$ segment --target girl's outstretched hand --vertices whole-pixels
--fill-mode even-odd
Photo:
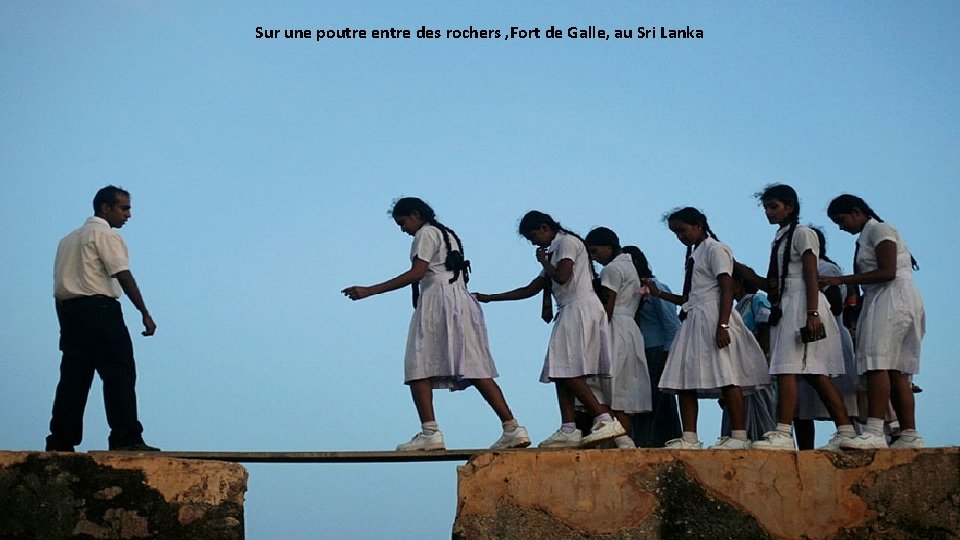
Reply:
[[[484,303],[486,303],[490,301],[490,295],[485,294],[481,293],[472,293],[473,297],[479,302]]]
[[[371,295],[370,289],[368,287],[358,286],[352,286],[346,288],[341,291],[344,295],[355,301],[365,298]]]

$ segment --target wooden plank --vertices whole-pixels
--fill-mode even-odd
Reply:
[[[382,463],[405,462],[467,461],[473,456],[484,453],[531,451],[527,450],[454,449],[439,451],[414,451],[408,452],[386,451],[299,452],[253,452],[231,451],[174,451],[152,452],[117,452],[93,451],[89,453],[124,455],[170,457],[184,459],[211,460],[244,463]]]

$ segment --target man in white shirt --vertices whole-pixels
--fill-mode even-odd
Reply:
[[[46,451],[72,451],[82,441],[83,413],[95,371],[102,379],[107,420],[110,427],[109,449],[119,451],[159,451],[143,442],[143,429],[138,419],[135,386],[136,375],[132,344],[118,299],[123,291],[141,314],[145,336],[154,335],[156,327],[129,267],[127,247],[116,229],[121,228],[131,216],[130,194],[114,186],[107,186],[98,191],[93,202],[95,215],[87,219],[84,225],[62,239],[58,247],[54,272],[54,293],[60,329],[60,348],[63,353]]]

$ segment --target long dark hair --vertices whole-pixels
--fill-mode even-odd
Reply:
[[[521,219],[518,228],[518,233],[522,236],[526,237],[528,233],[540,228],[541,225],[546,225],[552,232],[562,232],[577,238],[584,246],[585,251],[586,245],[582,237],[571,231],[562,227],[560,223],[555,220],[548,214],[535,210],[531,210],[524,215]],[[588,264],[593,278],[597,277],[592,264]]]
[[[827,256],[827,244],[825,234],[821,227],[812,225],[808,225],[817,235],[819,247],[819,257],[820,259],[833,264],[838,267],[841,266]]]
[[[717,236],[711,229],[708,223],[707,216],[695,207],[685,207],[670,211],[662,217],[662,221],[666,223],[675,220],[689,225],[700,226],[706,235],[716,240],[719,240]],[[692,254],[693,246],[687,246],[686,255],[688,257]]]
[[[869,205],[860,197],[849,194],[841,194],[833,199],[828,206],[827,213],[830,217],[840,214],[851,214],[855,208],[860,210],[863,214],[880,222],[884,222]],[[911,262],[914,270],[919,270],[919,264],[911,253]],[[857,247],[859,250],[859,243]]]
[[[453,283],[457,280],[462,272],[466,283],[469,279],[470,262],[465,259],[463,243],[454,231],[437,220],[434,210],[424,200],[414,197],[405,197],[396,200],[390,212],[392,218],[412,215],[415,211],[424,222],[436,227],[441,231],[447,252],[444,264],[446,269],[454,272],[454,276],[448,282]],[[456,239],[459,249],[454,249],[450,240],[450,234]]]
[[[639,247],[631,245],[621,247],[621,251],[630,255],[639,277],[642,279],[648,279],[654,277],[647,258],[643,252]]]
[[[782,258],[780,272],[778,279],[778,295],[782,298],[786,288],[786,280],[788,276],[790,257],[794,235],[799,222],[800,210],[800,201],[796,192],[791,186],[784,184],[771,184],[765,187],[763,191],[755,194],[762,204],[773,199],[793,206],[793,210],[788,217],[790,221],[788,230],[781,239],[775,242],[773,248],[774,253],[782,242],[785,242],[784,252]],[[775,255],[771,253],[772,262]]]
[[[706,215],[697,209],[692,207],[684,207],[670,212],[661,219],[669,225],[670,221],[679,221],[688,225],[699,226],[703,230],[706,235],[715,240],[719,240],[717,236],[710,228]],[[686,252],[684,264],[684,281],[681,295],[685,303],[689,296],[692,286],[694,263],[692,256],[693,248],[692,244],[686,247]],[[686,317],[686,312],[681,309],[680,318],[682,322]]]

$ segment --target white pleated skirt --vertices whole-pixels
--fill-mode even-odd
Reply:
[[[895,370],[907,374],[919,373],[919,363],[922,338],[925,332],[925,314],[922,299],[912,280],[901,278],[883,284],[869,287],[864,294],[862,308],[857,325],[857,356],[858,374],[874,370]]]
[[[591,293],[568,303],[560,308],[555,319],[540,379],[544,383],[549,383],[555,378],[569,378],[594,375],[609,376],[611,372],[612,343],[610,326],[605,312],[598,298]]]
[[[774,375],[781,374],[820,374],[832,376],[843,375],[845,371],[839,326],[829,310],[829,304],[823,293],[818,293],[819,297],[817,310],[820,314],[819,318],[826,334],[824,339],[809,343],[803,343],[800,336],[800,328],[806,325],[807,314],[806,297],[802,279],[788,279],[787,293],[781,300],[780,304],[783,314],[778,325],[770,328],[770,373]]]
[[[461,282],[451,284],[441,277],[422,280],[418,304],[410,323],[404,363],[404,379],[406,383],[416,380],[431,379],[434,388],[456,389],[465,387],[465,379],[493,378],[498,376],[490,350],[485,322],[480,305]]]
[[[631,315],[614,312],[612,319],[613,335],[613,353],[610,377],[589,377],[587,382],[600,402],[609,405],[612,409],[630,414],[652,411],[652,391],[643,338],[638,326]]]
[[[700,397],[719,397],[721,388],[732,385],[741,387],[745,395],[753,393],[757,388],[771,384],[765,357],[757,341],[744,324],[739,314],[734,309],[729,318],[731,344],[721,349],[716,344],[716,332],[719,319],[718,305],[708,302],[690,308],[673,342],[660,382],[660,390],[675,392],[682,390],[697,390]]]

